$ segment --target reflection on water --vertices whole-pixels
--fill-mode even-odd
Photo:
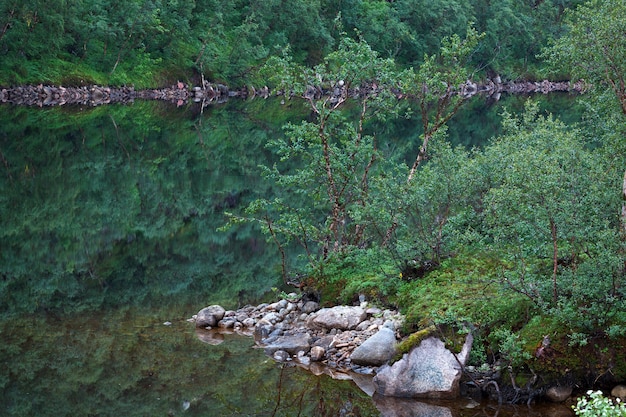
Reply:
[[[257,299],[280,280],[278,255],[250,224],[224,233],[215,232],[224,222],[224,211],[241,211],[252,199],[275,191],[260,179],[258,164],[272,164],[266,143],[281,132],[280,126],[291,117],[296,120],[308,113],[267,102],[235,106],[216,108],[198,118],[192,109],[165,109],[156,103],[96,108],[87,112],[51,109],[0,107],[0,349],[0,415],[19,416],[294,416],[433,416],[535,416],[572,415],[565,405],[557,409],[499,408],[490,403],[480,404],[464,401],[441,404],[373,397],[367,378],[351,380],[335,379],[322,371],[317,376],[296,366],[278,364],[253,347],[253,338],[231,335],[199,337],[193,325],[184,320],[205,306],[216,302],[233,307]],[[399,143],[417,135],[414,124],[386,128]]]
[[[151,309],[121,308],[96,314],[66,316],[42,315],[5,319],[0,324],[0,333],[4,339],[0,349],[0,414],[14,416],[75,416],[80,415],[117,416],[334,416],[500,416],[572,416],[571,411],[564,405],[548,407],[499,407],[493,403],[477,403],[469,399],[438,403],[371,396],[358,387],[368,385],[361,380],[358,385],[344,377],[335,380],[325,373],[317,376],[294,365],[281,365],[265,355],[262,349],[254,349],[253,338],[234,334],[210,335],[204,332],[197,333],[194,325],[186,321],[194,306],[180,306],[172,309]]]

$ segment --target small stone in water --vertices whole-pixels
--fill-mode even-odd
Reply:
[[[171,326],[172,324],[171,322],[167,321],[162,324],[166,326]]]
[[[185,411],[189,409],[190,407],[190,402],[188,401],[183,401],[182,405],[182,409]]]

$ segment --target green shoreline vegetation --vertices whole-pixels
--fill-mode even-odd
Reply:
[[[0,86],[26,83],[162,85],[176,79],[197,80],[200,76],[231,85],[267,85],[305,97],[310,116],[304,121],[285,124],[285,138],[270,140],[269,148],[280,160],[262,171],[277,189],[292,190],[279,198],[251,198],[246,210],[229,212],[230,225],[259,224],[282,258],[284,284],[295,281],[307,291],[320,293],[325,303],[352,302],[361,294],[376,302],[397,306],[407,315],[406,333],[436,328],[476,332],[476,341],[471,360],[474,365],[498,362],[518,387],[530,386],[540,374],[538,385],[583,383],[585,387],[604,388],[626,380],[626,211],[623,215],[626,156],[626,86],[626,16],[626,5],[620,0],[563,1],[474,1],[455,0],[339,1],[247,2],[134,0],[118,4],[111,1],[0,1]],[[583,98],[584,118],[570,125],[540,111],[532,99],[520,114],[503,113],[502,132],[480,148],[453,147],[447,140],[447,123],[465,103],[464,97],[449,92],[469,78],[499,75],[505,79],[569,78],[586,80],[593,87]],[[308,86],[321,84],[330,88],[367,87],[376,92],[353,100],[307,95]],[[381,139],[386,123],[406,118],[422,125],[420,137]],[[394,86],[411,99],[399,101],[396,95],[375,89],[376,82]],[[298,258],[288,256],[296,247]]]

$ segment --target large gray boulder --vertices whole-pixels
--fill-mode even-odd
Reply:
[[[361,307],[337,306],[338,307],[324,308],[312,315],[307,321],[308,325],[314,328],[349,330],[355,329],[358,325],[367,318],[365,310]]]
[[[218,322],[224,318],[225,313],[225,309],[218,305],[213,305],[203,309],[199,311],[195,320],[196,327],[206,328],[207,326],[214,327],[218,324]]]
[[[377,393],[384,396],[412,398],[456,398],[459,394],[459,383],[462,373],[462,368],[467,360],[473,340],[472,335],[468,334],[461,353],[455,356],[451,351],[447,349],[442,341],[434,337],[430,337],[422,341],[420,345],[414,348],[400,360],[392,365],[384,365],[379,369],[374,381]]]
[[[350,357],[352,363],[364,366],[381,366],[387,362],[397,353],[395,332],[388,327],[382,327],[379,331],[369,338],[354,350]]]
[[[265,346],[264,350],[267,355],[271,356],[277,351],[281,350],[295,356],[300,351],[308,352],[310,349],[310,342],[311,338],[308,333],[301,333],[290,336],[280,336],[270,343]]]

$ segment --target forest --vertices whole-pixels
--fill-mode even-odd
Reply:
[[[325,303],[351,303],[360,296],[398,307],[407,315],[407,334],[433,325],[477,333],[472,363],[499,363],[511,373],[512,385],[531,386],[537,373],[552,381],[584,381],[585,386],[606,387],[626,379],[626,86],[626,4],[620,0],[393,0],[290,1],[150,0],[0,0],[0,86],[34,83],[132,85],[151,88],[180,80],[193,84],[202,77],[232,86],[267,85],[274,90],[287,91],[304,103],[309,117],[285,124],[286,137],[267,141],[278,162],[262,167],[264,175],[281,192],[277,198],[260,196],[224,210],[224,231],[238,224],[257,225],[276,248],[286,291],[293,284],[322,298]],[[448,140],[448,123],[468,101],[458,90],[468,80],[506,80],[583,80],[588,90],[578,98],[584,117],[572,124],[545,113],[532,98],[521,112],[504,111],[501,133],[480,147],[452,146]],[[414,119],[421,127],[418,137],[381,139],[388,123]],[[311,93],[312,85],[338,92],[330,97]],[[349,95],[356,89],[367,94]]]
[[[401,0],[391,1],[369,0],[289,0],[252,1],[248,0],[133,0],[122,2],[110,0],[1,0],[0,5],[0,86],[30,83],[134,85],[138,87],[155,87],[168,84],[176,77],[185,80],[201,71],[208,79],[234,86],[265,83],[258,75],[258,70],[270,56],[280,55],[287,46],[296,62],[309,66],[319,64],[327,54],[335,49],[343,33],[360,37],[383,57],[392,59],[401,67],[415,66],[422,62],[424,55],[436,52],[445,36],[464,33],[469,21],[485,37],[473,52],[468,65],[483,74],[498,74],[505,79],[525,79],[542,76],[542,65],[537,56],[541,48],[564,31],[562,22],[565,10],[581,4],[581,0],[478,0]],[[567,76],[567,70],[558,75]]]

